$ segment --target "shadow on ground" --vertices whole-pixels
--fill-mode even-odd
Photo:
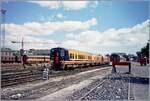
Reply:
[[[109,76],[104,78],[104,79],[117,80],[125,80],[123,81],[133,83],[140,84],[149,84],[149,78],[143,77],[139,77],[131,75],[133,74],[123,73],[112,73],[112,75],[118,75],[116,76],[109,77]]]

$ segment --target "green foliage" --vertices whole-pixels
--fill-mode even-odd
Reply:
[[[146,43],[148,44],[141,49],[141,54],[147,57],[149,57],[149,43]]]

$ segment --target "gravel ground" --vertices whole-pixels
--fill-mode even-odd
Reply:
[[[75,92],[69,96],[67,97],[66,98],[66,99],[71,100],[128,100],[128,97],[130,97],[130,99],[133,99],[132,91],[129,91],[132,89],[129,88],[129,81],[130,79],[128,74],[122,74],[116,73],[118,74],[111,74],[107,76],[104,78],[102,79],[104,80],[99,79],[92,83],[88,86],[83,88],[83,89],[80,90]],[[92,89],[96,86],[102,82],[103,81],[104,81],[101,85],[95,88],[95,89],[91,91],[91,89]],[[88,95],[87,92],[88,92],[90,91],[90,92]],[[130,94],[131,95],[128,95],[128,93]],[[130,93],[129,93],[130,92],[128,91],[132,92]],[[86,93],[86,97],[85,95]]]
[[[11,90],[2,89],[2,93],[1,98],[6,100],[7,99],[11,100],[12,99],[36,99],[44,96],[55,92],[59,90],[67,87],[73,84],[78,83],[88,78],[96,75],[100,75],[101,73],[103,74],[107,74],[106,72],[110,71],[111,69],[111,67],[106,67],[105,69],[101,68],[92,70],[86,71],[72,75],[60,77],[54,78],[56,79],[52,78],[51,78],[45,82],[44,80],[44,82],[39,84],[34,84],[37,86],[30,87],[26,86],[18,89],[16,88],[15,88],[16,90],[10,88]],[[53,79],[53,81],[50,80]]]

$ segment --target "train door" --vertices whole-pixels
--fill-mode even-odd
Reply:
[[[50,55],[51,60],[53,61],[52,68],[56,70],[59,69],[60,65],[61,65],[60,60],[60,54],[59,50],[55,49],[52,49]]]

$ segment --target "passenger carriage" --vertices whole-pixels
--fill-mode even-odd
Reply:
[[[93,54],[86,52],[79,51],[70,49],[60,48],[62,47],[58,47],[56,48],[52,48],[50,52],[50,57],[52,65],[52,68],[56,70],[68,68],[69,66],[72,67],[88,66],[99,65],[107,63],[109,61],[107,57],[105,56]]]

